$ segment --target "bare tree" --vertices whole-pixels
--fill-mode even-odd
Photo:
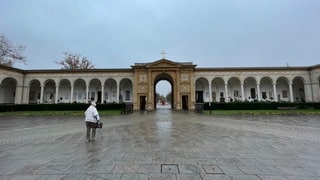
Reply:
[[[87,57],[83,57],[79,54],[75,54],[67,52],[63,52],[64,56],[63,60],[59,61],[55,61],[56,64],[62,65],[62,69],[90,69],[94,68],[94,67],[88,59]]]
[[[23,56],[23,51],[25,50],[25,46],[19,45],[16,46],[11,43],[4,35],[0,35],[0,64],[3,65],[12,67],[15,62],[18,62],[26,64],[25,56]]]

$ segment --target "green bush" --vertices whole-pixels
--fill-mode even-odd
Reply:
[[[216,102],[212,102],[211,105],[211,109],[214,110],[277,110],[279,106],[280,107],[292,107],[296,109],[320,109],[320,103],[305,103],[307,102],[301,103],[279,102],[234,102],[224,103]],[[209,104],[207,101],[205,104],[204,102],[204,110],[208,110],[210,109]]]
[[[88,108],[89,104],[81,103],[70,103],[66,104],[60,103],[62,104],[30,104],[4,105],[0,105],[0,112],[4,112],[21,111],[68,111],[85,110]],[[105,104],[97,104],[97,109],[100,110],[119,110],[124,107],[125,107],[125,103],[109,103]]]

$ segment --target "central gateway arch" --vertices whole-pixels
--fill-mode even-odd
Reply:
[[[135,94],[133,101],[134,109],[147,110],[154,110],[156,106],[156,97],[155,87],[158,81],[163,80],[167,80],[171,84],[172,90],[172,109],[179,110],[186,109],[194,109],[195,99],[195,91],[194,87],[193,72],[196,66],[191,62],[175,62],[165,59],[161,59],[155,62],[147,63],[135,63],[135,65],[131,66],[134,72],[134,77],[133,94]]]

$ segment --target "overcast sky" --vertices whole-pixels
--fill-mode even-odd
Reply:
[[[61,67],[53,62],[63,59],[63,52],[78,53],[88,58],[96,68],[128,68],[136,62],[151,62],[162,58],[160,52],[164,49],[167,53],[165,58],[174,61],[191,61],[199,67],[227,67],[286,66],[287,62],[291,66],[307,66],[319,64],[320,60],[320,0],[314,0],[175,0],[75,0],[0,0],[0,33],[4,35],[14,44],[21,44],[26,46],[25,55],[27,59],[27,65],[17,63],[13,66],[24,69],[57,69]]]

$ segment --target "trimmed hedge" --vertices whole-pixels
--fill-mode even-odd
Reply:
[[[15,104],[5,105],[0,105],[0,112],[4,112],[21,111],[66,111],[81,110],[85,111],[88,108],[89,104],[81,103],[74,103],[66,104],[60,103],[62,104],[21,104],[13,105]],[[105,104],[97,104],[97,109],[100,110],[120,110],[120,109],[125,107],[125,103],[109,103]]]
[[[214,110],[276,110],[280,107],[295,107],[295,109],[320,109],[320,103],[301,103],[279,102],[234,102],[224,103],[216,102],[211,104],[211,109]],[[16,105],[12,104],[8,105],[9,104],[4,104],[0,105],[0,112],[24,111],[61,111],[86,110],[89,105],[82,103],[72,103],[68,104],[22,104]],[[97,104],[97,110],[119,110],[126,107],[124,103],[108,103],[106,104]],[[204,103],[204,110],[209,110],[209,103],[208,102]]]
[[[211,103],[211,109],[214,110],[277,110],[279,106],[280,107],[292,107],[296,109],[320,109],[320,103],[300,103],[280,102],[232,102],[226,103],[214,102],[216,103]],[[210,109],[209,104],[207,101],[205,104],[204,102],[204,110],[208,110]]]

